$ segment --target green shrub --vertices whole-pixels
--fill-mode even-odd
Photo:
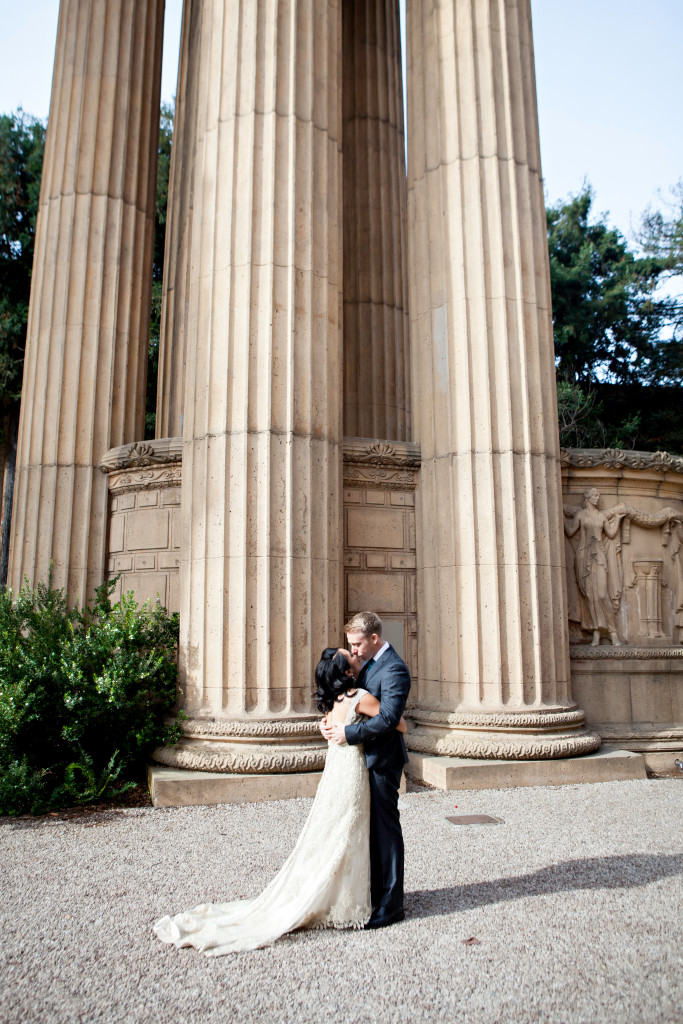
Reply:
[[[11,591],[0,591],[0,814],[39,813],[51,808],[90,801],[122,792],[141,778],[147,758],[156,745],[176,742],[180,732],[179,726],[164,726],[162,717],[173,709],[176,700],[178,615],[169,616],[159,605],[138,607],[131,593],[112,606],[110,599],[115,580],[98,587],[94,601],[83,610],[68,608],[64,592],[40,583],[34,591],[25,584],[15,601]]]

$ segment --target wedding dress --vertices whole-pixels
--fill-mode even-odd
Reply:
[[[160,919],[153,929],[158,938],[177,947],[192,946],[210,957],[272,945],[282,935],[299,928],[362,928],[371,915],[369,833],[370,795],[367,769],[362,745],[329,744],[325,766],[309,816],[291,854],[277,875],[257,898],[222,904],[203,904],[188,912]],[[356,712],[356,704],[367,691],[359,688],[350,700],[344,725],[362,721],[366,717]]]

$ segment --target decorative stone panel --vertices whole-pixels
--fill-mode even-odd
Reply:
[[[563,495],[565,522],[570,638],[573,643],[590,643],[597,630],[601,644],[611,640],[608,619],[613,620],[619,644],[660,647],[683,643],[683,567],[680,560],[683,541],[683,459],[663,453],[644,453],[613,450],[572,450],[563,452]],[[599,496],[589,525],[587,492],[595,488]]]
[[[109,579],[121,574],[112,598],[117,600],[122,593],[132,590],[138,603],[158,600],[170,612],[177,612],[179,608],[180,524],[182,438],[170,438],[121,446],[107,452],[101,464],[102,471],[107,474],[109,493],[109,524],[107,550],[107,574]]]
[[[598,731],[604,741],[637,751],[680,750],[683,743],[683,476],[683,459],[666,453],[627,452],[616,450],[572,450],[563,452],[563,490],[573,697],[585,711],[587,723]],[[593,488],[600,496],[590,512],[587,494]]]
[[[415,491],[419,469],[419,445],[405,442],[376,441],[362,438],[346,438],[344,444],[344,605],[345,621],[356,612],[369,609],[377,612],[383,620],[385,636],[405,660],[413,676],[417,676],[417,615],[416,580]]]

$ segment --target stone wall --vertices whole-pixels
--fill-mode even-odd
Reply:
[[[572,687],[572,697],[585,712],[587,726],[597,731],[605,742],[647,752],[678,750],[683,747],[683,458],[634,452],[574,450],[563,452],[563,489]],[[376,609],[385,623],[385,634],[405,659],[417,679],[417,636],[415,492],[419,476],[420,446],[410,443],[347,438],[344,443],[344,617],[364,608]],[[158,597],[170,612],[178,610],[180,555],[181,439],[175,438],[121,447],[108,452],[102,464],[109,485],[108,575],[122,574],[117,590],[133,590],[139,602]],[[592,502],[585,495],[592,490],[599,492]]]
[[[667,455],[613,450],[571,450],[563,453],[563,488],[573,697],[585,711],[587,722],[607,741],[636,751],[679,750],[683,744],[683,503],[683,459]],[[594,488],[597,500],[587,495]]]
[[[158,600],[170,612],[179,612],[180,520],[181,482],[181,438],[172,438],[121,446],[107,452],[101,466],[108,478],[109,504],[109,519],[107,539],[107,575],[109,579],[121,574],[112,598],[117,601],[122,592],[133,591],[138,602]]]
[[[415,492],[419,469],[419,446],[409,443],[346,438],[344,445],[344,603],[345,622],[356,611],[374,609],[382,618],[385,636],[406,661],[413,677],[417,677],[417,626]]]

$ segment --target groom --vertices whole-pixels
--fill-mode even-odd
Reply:
[[[396,729],[404,709],[411,683],[409,670],[395,650],[383,640],[381,619],[372,611],[357,613],[344,627],[352,654],[358,655],[365,663],[358,677],[358,686],[367,690],[380,701],[379,714],[359,724],[345,726],[338,724],[321,726],[324,737],[335,743],[363,744],[368,768],[371,797],[370,835],[372,915],[365,927],[369,929],[380,928],[404,919],[403,900],[404,850],[398,805],[398,792],[403,766],[408,760],[403,736]]]

